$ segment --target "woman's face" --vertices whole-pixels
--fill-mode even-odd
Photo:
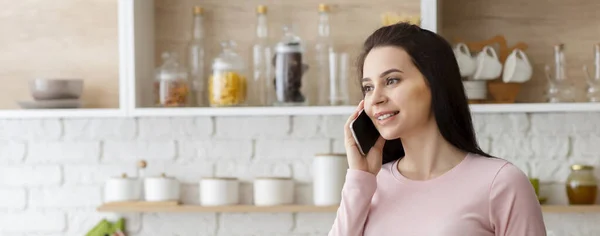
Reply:
[[[414,130],[418,130],[431,122],[432,118],[431,105],[431,93],[424,77],[412,62],[408,53],[402,48],[392,46],[376,47],[370,51],[365,59],[363,67],[363,73],[362,86],[365,93],[364,102],[364,109],[371,119],[381,134],[383,138],[390,140],[403,137],[404,138]]]

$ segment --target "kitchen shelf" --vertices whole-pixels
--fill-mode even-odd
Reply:
[[[101,206],[97,210],[101,212],[138,212],[142,213],[159,212],[197,212],[201,213],[206,212],[221,212],[219,213],[231,212],[244,213],[244,212],[277,213],[287,212],[291,213],[296,212],[335,212],[339,206],[325,206],[303,205],[292,205],[270,206],[239,205],[225,206],[212,206],[190,205],[150,205],[138,204],[140,205],[132,204],[125,205],[113,204],[115,205],[109,203]]]
[[[112,204],[108,203],[97,208],[98,211],[103,212],[136,212],[140,213],[161,212],[197,212],[201,213],[206,212],[223,213],[227,212],[248,213],[278,213],[287,212],[291,213],[304,212],[329,212],[333,213],[337,211],[338,206],[325,206],[303,205],[262,206],[246,205],[218,206],[184,205],[157,205],[135,204]],[[600,213],[600,205],[577,206],[569,205],[542,205],[543,212],[548,213]]]
[[[13,119],[21,119],[44,118],[96,118],[119,117],[124,117],[127,115],[124,109],[107,109],[101,108],[103,109],[30,109],[24,110],[20,109],[10,110],[0,110],[0,118]]]
[[[543,212],[548,213],[600,213],[600,205],[542,205],[542,208]]]
[[[265,116],[288,115],[349,115],[355,110],[356,106],[324,106],[270,107],[250,107],[198,108],[138,108],[133,110],[131,115],[137,117],[154,116],[246,116]],[[561,104],[539,103],[524,103],[522,104],[474,104],[470,105],[472,113],[530,113],[553,112],[585,112],[600,111],[600,104],[592,103],[569,103]]]
[[[16,110],[0,110],[0,118],[17,119],[40,118],[97,118],[120,117],[175,117],[198,116],[293,116],[316,115],[349,115],[355,110],[356,106],[318,106],[278,107],[270,106],[268,107],[233,107],[213,108],[209,107],[197,108],[138,108],[128,112],[123,109],[62,109]],[[600,112],[600,104],[592,103],[570,103],[560,104],[538,103],[524,103],[522,104],[471,104],[470,106],[472,113],[533,113],[556,112]]]

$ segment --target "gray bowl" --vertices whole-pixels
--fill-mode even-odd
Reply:
[[[50,79],[38,78],[30,81],[30,90],[32,97],[36,100],[45,100],[68,99],[79,99],[82,93],[84,81],[81,79]]]

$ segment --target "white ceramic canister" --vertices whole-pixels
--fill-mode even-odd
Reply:
[[[141,199],[141,183],[138,178],[129,177],[125,174],[121,174],[123,175],[118,177],[113,177],[107,180],[105,184],[104,193],[104,201],[107,202],[137,201]]]
[[[172,177],[167,177],[164,173],[160,176],[154,177],[149,177],[145,178],[144,183],[144,199],[151,202],[162,201],[179,201],[180,193],[180,185],[178,180]]]
[[[275,177],[259,177],[254,180],[254,204],[258,206],[265,206],[282,205],[293,204],[294,200],[294,182],[291,178]]]
[[[237,178],[215,177],[209,177],[201,179],[199,188],[200,204],[206,206],[234,205],[239,204],[239,182]]]
[[[341,201],[341,192],[344,184],[348,166],[347,158],[345,154],[327,153],[329,154],[316,154],[313,163],[312,171],[313,179],[313,204],[320,206],[324,206],[339,205]]]

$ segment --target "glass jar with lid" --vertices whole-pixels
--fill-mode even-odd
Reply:
[[[593,170],[594,170],[593,166],[576,164],[571,166],[571,172],[568,177],[566,184],[566,188],[569,204],[574,205],[595,204],[596,200],[597,192],[598,188],[596,179]]]
[[[302,78],[308,67],[307,65],[303,64],[303,58],[304,50],[302,42],[300,38],[292,32],[289,26],[283,27],[284,35],[278,44],[276,45],[274,61],[273,60],[274,67],[275,79],[274,83],[276,98],[276,105],[306,105],[307,103],[305,96],[302,92]]]
[[[247,97],[247,82],[246,69],[244,61],[235,51],[236,43],[233,41],[225,41],[221,43],[222,51],[213,61],[212,68],[212,73],[209,78],[208,85],[208,97],[210,106],[214,107],[227,106],[237,106],[245,104]]]
[[[173,52],[165,52],[162,54],[163,64],[157,68],[155,76],[154,91],[155,105],[162,107],[178,107],[187,106],[190,93],[190,85],[188,79],[187,69],[179,63],[177,53]]]

